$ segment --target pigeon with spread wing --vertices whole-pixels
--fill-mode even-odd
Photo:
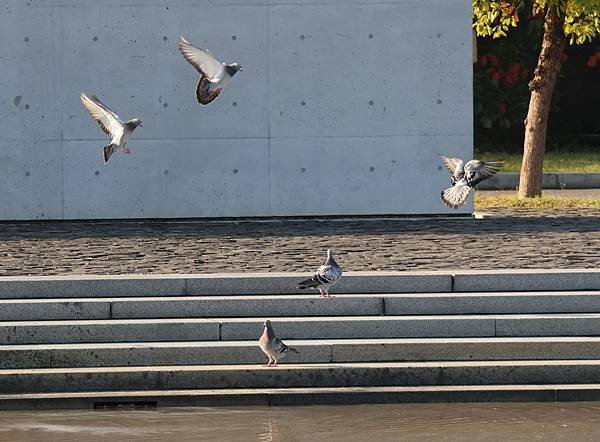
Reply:
[[[241,66],[237,63],[228,64],[220,62],[215,58],[209,50],[196,47],[191,44],[182,36],[179,41],[178,46],[180,51],[185,59],[199,72],[200,76],[196,90],[196,97],[199,103],[203,105],[207,105],[217,98],[221,92],[229,83],[234,75],[241,70]]]
[[[490,178],[498,172],[504,163],[500,161],[481,161],[474,159],[469,161],[465,164],[460,158],[449,158],[442,156],[442,159],[451,174],[451,187],[442,191],[441,196],[442,202],[447,206],[455,209],[464,205],[472,189],[481,182]]]
[[[128,154],[131,152],[127,146],[128,141],[133,132],[138,126],[142,126],[141,120],[137,118],[132,119],[126,122],[122,122],[117,114],[100,101],[95,95],[88,97],[83,91],[80,96],[82,104],[101,128],[111,139],[110,143],[103,148],[104,162],[107,162],[111,156],[116,151],[121,151]]]

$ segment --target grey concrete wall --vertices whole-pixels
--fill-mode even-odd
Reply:
[[[468,157],[472,151],[471,30],[470,3],[463,0],[316,1],[182,0],[30,0],[0,0],[0,219],[52,219],[367,214],[456,213],[440,204],[439,193],[450,182],[439,161],[439,153]],[[196,72],[179,55],[175,42],[182,34],[228,61],[239,61],[244,69],[220,98],[204,109],[195,102]],[[124,118],[141,117],[144,123],[130,143],[133,155],[118,154],[105,166],[100,151],[107,140],[78,102],[81,90],[98,95]]]

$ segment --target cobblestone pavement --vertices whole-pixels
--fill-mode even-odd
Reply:
[[[325,249],[331,247],[344,270],[427,270],[450,269],[547,268],[597,268],[600,262],[600,210],[533,212],[524,211],[496,212],[486,219],[460,218],[409,218],[326,220],[283,220],[226,222],[220,221],[145,221],[0,223],[0,276],[21,275],[192,273],[270,271],[311,271],[323,261]]]

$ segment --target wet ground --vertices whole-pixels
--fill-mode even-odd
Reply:
[[[298,441],[343,442],[424,441],[567,441],[572,442],[600,440],[600,403],[594,402],[577,403],[496,403],[468,404],[422,404],[339,406],[212,408],[165,409],[141,411],[120,410],[90,411],[0,412],[0,441],[37,441],[84,442],[105,440],[120,441],[163,441],[167,442],[202,441],[230,442],[234,441],[289,442]]]
[[[337,260],[346,271],[373,270],[413,270],[523,268],[597,268],[600,261],[600,210],[540,211],[515,210],[495,213],[487,219],[438,217],[422,218],[358,218],[352,219],[243,221],[233,222],[196,220],[166,221],[155,220],[139,221],[0,223],[0,276],[25,275],[193,273],[281,271],[312,271],[323,262],[326,248],[333,248]]]

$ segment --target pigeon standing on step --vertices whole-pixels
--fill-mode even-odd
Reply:
[[[221,92],[228,84],[236,73],[241,70],[241,66],[237,63],[228,64],[217,61],[209,50],[196,47],[192,45],[182,36],[179,41],[178,46],[183,56],[191,65],[197,69],[200,75],[196,90],[196,97],[199,103],[203,105],[207,105],[217,98]]]
[[[320,291],[320,297],[332,298],[332,297],[328,292],[331,287],[337,282],[339,281],[342,275],[342,270],[333,257],[331,249],[327,249],[327,258],[324,264],[318,268],[315,274],[309,279],[303,281],[298,284],[298,289],[315,288]]]
[[[111,141],[103,150],[104,162],[107,162],[111,156],[115,151],[121,151],[130,155],[130,151],[127,145],[128,141],[132,133],[138,126],[142,126],[141,120],[137,118],[132,119],[126,122],[122,122],[117,114],[105,105],[95,96],[88,97],[83,91],[80,97],[82,103],[91,115],[94,120],[98,123],[103,131],[110,137]]]
[[[503,164],[501,161],[488,161],[486,162],[473,159],[465,163],[460,158],[448,158],[443,156],[441,157],[451,174],[451,187],[441,192],[441,199],[446,206],[456,209],[464,205],[471,191],[476,185],[498,173]]]
[[[277,337],[275,335],[269,319],[264,322],[264,330],[259,340],[259,346],[263,352],[267,355],[269,359],[266,367],[277,367],[277,361],[284,357],[288,352],[299,353],[296,349],[289,347],[285,344]]]

